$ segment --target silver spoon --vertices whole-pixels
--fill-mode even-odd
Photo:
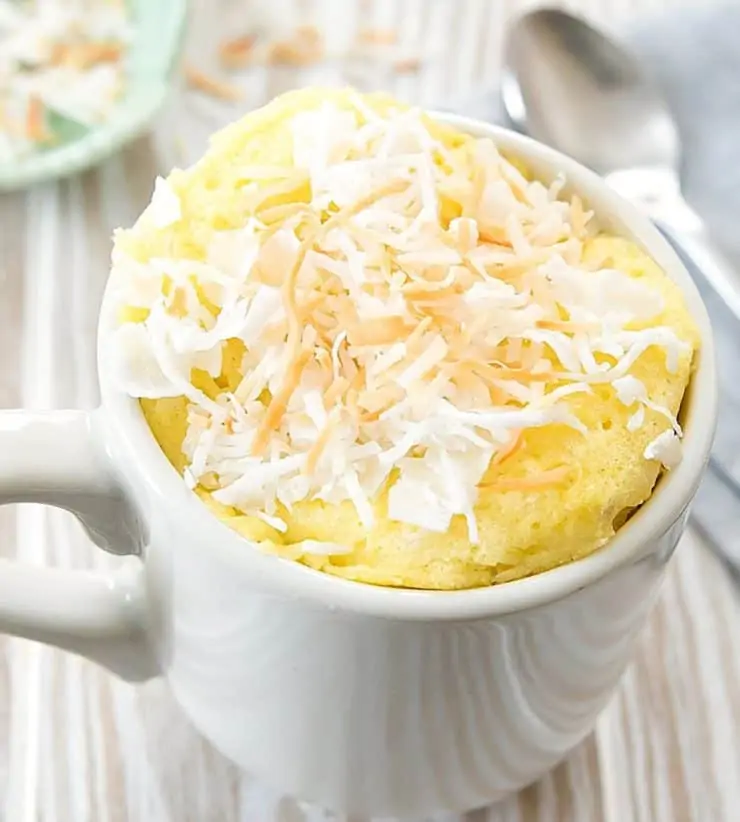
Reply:
[[[521,16],[511,29],[505,47],[505,68],[502,80],[502,100],[506,112],[515,127],[577,159],[604,176],[606,182],[626,198],[641,206],[664,231],[695,275],[703,276],[740,320],[740,275],[712,246],[703,222],[682,197],[679,178],[680,142],[675,122],[662,96],[630,52],[577,17],[556,9],[541,9]],[[740,488],[715,456],[711,456],[707,490],[694,510],[700,529],[716,554],[729,566],[740,581],[740,563],[728,548],[726,528],[721,529],[716,521],[716,501],[721,490],[731,509],[740,497]]]
[[[607,183],[627,199],[641,206],[695,265],[736,316],[740,319],[740,276],[713,246],[702,220],[682,196],[679,176],[680,142],[676,125],[661,93],[644,72],[637,58],[626,48],[577,17],[556,9],[541,9],[521,16],[511,27],[505,46],[505,66],[502,78],[502,100],[507,114],[515,127],[577,159],[605,177]]]

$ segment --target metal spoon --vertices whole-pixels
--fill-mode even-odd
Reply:
[[[680,141],[675,122],[660,91],[645,73],[636,57],[627,49],[579,18],[558,9],[541,9],[521,16],[511,27],[505,46],[505,67],[502,79],[502,98],[505,110],[515,127],[579,160],[605,177],[607,183],[627,199],[643,207],[674,244],[682,248],[735,315],[740,319],[740,276],[713,246],[702,220],[682,196],[679,175]]]
[[[560,10],[543,9],[521,16],[511,29],[505,47],[505,68],[502,80],[502,99],[506,113],[516,128],[570,155],[602,174],[610,186],[645,209],[667,236],[696,278],[703,276],[736,317],[740,319],[740,274],[713,248],[702,220],[682,197],[679,178],[680,142],[675,122],[661,94],[644,73],[636,56],[580,19]],[[711,471],[694,512],[694,520],[717,555],[729,566],[740,580],[740,558],[730,551],[727,532],[736,525],[733,517],[717,520],[717,502],[732,511],[740,498],[740,488],[715,454],[710,458]]]

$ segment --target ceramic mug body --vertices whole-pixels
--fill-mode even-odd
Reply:
[[[535,780],[571,750],[590,730],[630,657],[634,637],[651,605],[666,564],[685,526],[685,510],[655,541],[644,556],[618,568],[594,584],[552,602],[506,616],[448,621],[409,620],[359,614],[287,596],[264,593],[229,563],[213,559],[209,542],[193,540],[172,517],[155,536],[157,561],[148,565],[150,588],[168,594],[159,601],[157,646],[161,663],[176,698],[199,730],[230,758],[265,783],[321,806],[375,816],[424,816],[438,810],[465,810],[487,804]]]
[[[113,577],[4,565],[0,569],[0,629],[82,653],[132,681],[163,674],[185,712],[217,748],[255,776],[295,796],[337,810],[378,815],[422,815],[438,810],[464,810],[487,804],[541,776],[588,733],[628,661],[635,637],[650,608],[665,568],[684,529],[689,508],[708,457],[716,419],[716,382],[710,324],[696,289],[677,257],[653,227],[586,169],[531,140],[479,123],[445,116],[461,129],[490,136],[503,148],[516,153],[545,181],[562,172],[610,231],[626,234],[643,246],[682,288],[702,334],[702,352],[683,411],[686,432],[683,462],[660,483],[652,499],[620,531],[610,545],[590,557],[535,577],[486,589],[444,593],[382,589],[328,576],[297,564],[266,555],[214,518],[186,487],[157,446],[135,401],[117,392],[106,364],[113,309],[105,299],[101,315],[99,355],[102,405],[96,412],[0,413],[0,502],[35,501],[64,507],[77,513],[95,542],[114,553],[133,555]]]

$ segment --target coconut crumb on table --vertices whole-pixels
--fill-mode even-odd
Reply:
[[[218,49],[218,59],[223,69],[234,70],[260,65],[305,67],[321,62],[326,56],[323,36],[320,30],[311,24],[295,28],[287,37],[273,38],[260,38],[256,33],[248,32],[221,43]]]
[[[389,45],[396,44],[398,40],[398,34],[396,30],[388,28],[378,28],[364,27],[359,29],[356,38],[357,42],[362,44],[383,45]]]
[[[219,58],[222,65],[226,68],[240,68],[249,64],[253,57],[253,53],[257,40],[256,34],[245,34],[238,37],[224,41],[219,48]]]
[[[324,38],[319,29],[311,24],[296,28],[292,36],[282,40],[273,41],[267,48],[267,63],[274,65],[283,65],[306,66],[320,62],[325,56]]]
[[[203,71],[192,65],[185,65],[184,73],[185,79],[188,85],[193,89],[222,100],[235,102],[243,99],[243,93],[241,89],[235,85],[222,80]]]
[[[393,69],[398,73],[405,74],[418,72],[422,66],[422,62],[420,58],[416,57],[408,57],[395,60],[392,64]]]
[[[359,29],[354,40],[346,50],[338,54],[330,54],[327,49],[323,32],[314,25],[303,25],[297,27],[287,35],[273,38],[252,32],[246,32],[236,37],[224,41],[218,46],[217,55],[220,66],[229,72],[257,66],[309,67],[320,63],[331,57],[341,60],[368,59],[384,65],[397,73],[402,74],[417,72],[423,67],[424,61],[420,55],[399,47],[399,35],[395,29],[364,27]],[[205,84],[201,84],[199,90],[209,93]],[[221,96],[214,89],[213,96]]]

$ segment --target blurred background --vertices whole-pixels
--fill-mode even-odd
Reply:
[[[155,175],[196,160],[214,130],[283,91],[299,86],[352,84],[361,90],[387,90],[410,102],[503,122],[499,93],[504,39],[512,19],[540,3],[508,0],[190,0],[181,50],[175,0],[140,0],[126,4],[108,1],[132,28],[120,54],[105,57],[106,64],[121,59],[124,89],[108,126],[76,122],[81,100],[67,100],[60,140],[43,148],[54,160],[0,154],[0,288],[0,407],[96,406],[95,339],[98,304],[107,278],[112,229],[132,223],[151,195]],[[740,806],[740,606],[733,574],[708,546],[737,551],[740,509],[728,478],[740,477],[740,429],[738,425],[740,338],[734,317],[710,288],[702,285],[720,341],[723,404],[718,453],[724,481],[711,480],[697,509],[696,527],[686,538],[621,691],[590,736],[567,762],[537,785],[497,807],[470,816],[473,822],[735,822]],[[188,727],[161,682],[134,689],[80,660],[26,643],[0,639],[0,820],[11,822],[314,822],[334,818],[281,797],[239,773]],[[685,196],[706,223],[713,243],[740,270],[740,2],[697,0],[574,0],[557,5],[578,13],[630,45],[666,94],[684,145],[681,173]],[[63,512],[26,506],[0,510],[0,552],[30,561],[72,567],[107,567],[116,561],[91,549],[75,522]],[[0,101],[11,81],[4,30],[23,0],[0,0]],[[55,14],[71,0],[36,0],[35,7]],[[108,86],[86,86],[83,95],[105,92]],[[0,138],[9,121],[0,105]]]

